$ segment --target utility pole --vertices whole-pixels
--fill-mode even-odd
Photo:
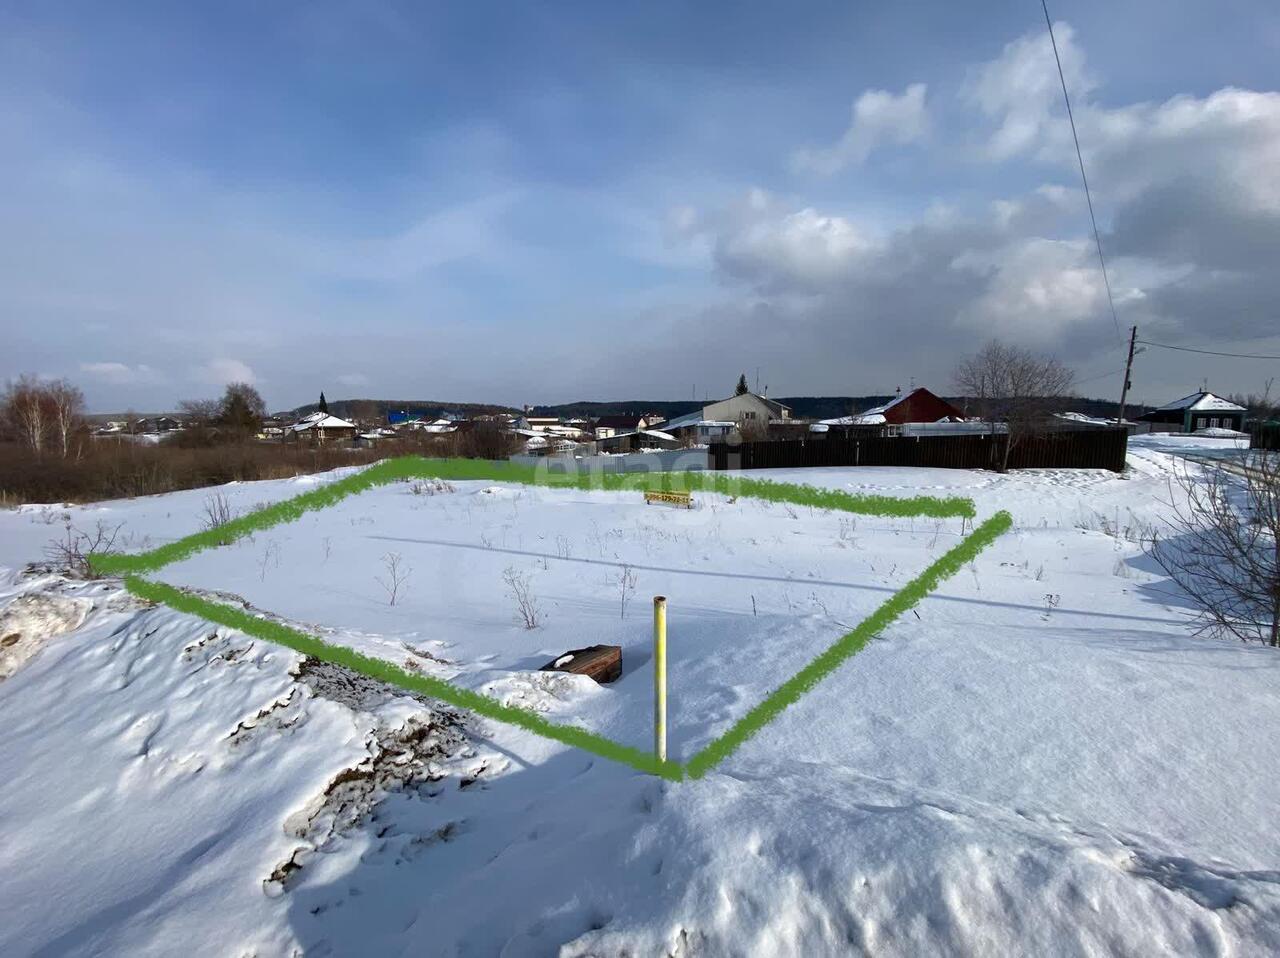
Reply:
[[[1131,327],[1131,333],[1121,395],[1119,403],[1119,410],[1117,424],[1123,427],[1127,394],[1132,385],[1130,377],[1135,351],[1137,326]]]

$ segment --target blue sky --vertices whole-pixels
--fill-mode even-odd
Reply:
[[[0,20],[0,319],[10,346],[0,357],[0,379],[27,371],[77,380],[96,409],[162,409],[248,378],[279,408],[327,394],[515,403],[718,395],[758,365],[773,394],[878,394],[915,380],[945,391],[957,356],[993,335],[1060,355],[1077,369],[1084,393],[1115,393],[1123,355],[1102,291],[1042,14],[1037,4],[364,4],[7,4]],[[1280,354],[1275,254],[1280,251],[1280,17],[1272,3],[1078,4],[1053,9],[1113,272],[1120,321],[1161,342]],[[1137,398],[1163,402],[1208,381],[1218,390],[1258,389],[1278,366],[1149,350],[1139,361]]]

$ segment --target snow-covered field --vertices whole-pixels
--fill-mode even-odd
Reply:
[[[566,490],[475,482],[443,483],[413,480],[383,486],[229,546],[206,551],[160,571],[159,579],[174,585],[226,593],[326,636],[328,641],[397,662],[593,731],[625,744],[648,749],[652,740],[651,596],[666,595],[669,601],[669,755],[680,762],[693,755],[960,539],[961,520],[886,519],[714,495],[695,494],[693,510],[645,504],[641,493]],[[623,647],[622,680],[603,688],[586,677],[537,671],[568,650],[598,643]],[[538,627],[529,630],[512,594],[513,581],[526,586]],[[393,555],[403,584],[391,602]]]
[[[65,510],[27,507],[0,516],[0,692],[0,954],[814,955],[819,954],[1267,954],[1280,950],[1280,832],[1273,799],[1280,780],[1280,657],[1270,650],[1190,637],[1185,603],[1141,553],[1140,533],[1163,513],[1178,455],[1233,440],[1135,438],[1128,473],[1046,471],[1009,474],[880,468],[774,471],[768,477],[858,491],[972,497],[980,518],[1008,508],[1015,528],[701,780],[671,784],[520,731],[416,700],[169,609],[140,607],[112,580],[84,583],[22,570],[69,521],[80,527],[123,522],[127,545],[142,550],[198,530],[207,490]],[[461,484],[432,496],[396,484],[163,570],[162,580],[231,593],[294,622],[333,630],[343,641],[641,745],[648,731],[648,596],[671,595],[673,751],[697,748],[957,539],[955,524],[853,517],[708,497],[692,513],[642,505],[632,496]],[[527,672],[566,647],[622,643],[628,672],[608,689]],[[546,620],[532,632],[518,626],[502,575],[508,567],[529,575]],[[224,487],[237,511],[293,495],[323,477]],[[413,569],[394,607],[375,579],[391,551]],[[637,588],[623,618],[618,578],[630,568]]]

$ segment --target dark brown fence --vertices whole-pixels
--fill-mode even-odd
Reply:
[[[708,465],[713,470],[840,466],[899,466],[976,469],[1000,469],[1008,437],[1002,434],[903,437],[818,438],[812,439],[711,444]],[[1098,468],[1123,472],[1127,447],[1127,431],[1122,428],[1051,432],[1025,436],[1015,441],[1009,455],[1009,468]]]
[[[1250,429],[1250,448],[1271,451],[1280,450],[1280,425],[1273,423],[1254,423]]]

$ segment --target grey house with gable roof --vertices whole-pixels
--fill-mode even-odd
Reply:
[[[1206,391],[1199,391],[1160,407],[1140,417],[1139,421],[1151,423],[1153,432],[1194,432],[1206,429],[1219,428],[1243,431],[1246,412],[1245,408]]]

